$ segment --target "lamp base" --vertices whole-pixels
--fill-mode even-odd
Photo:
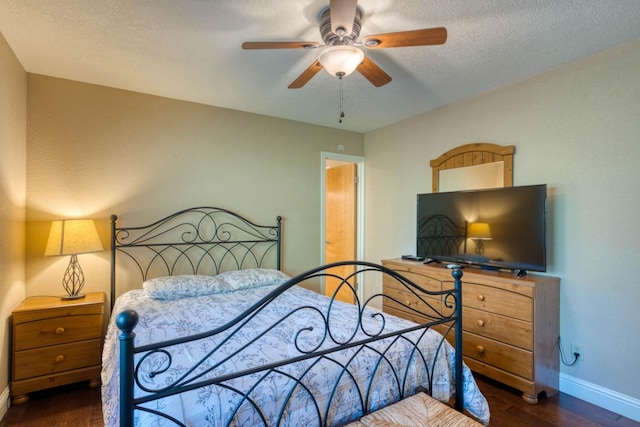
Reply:
[[[84,275],[77,258],[77,254],[71,254],[70,261],[62,281],[63,287],[68,294],[60,298],[64,300],[71,300],[83,298],[85,294],[79,294],[84,285]]]
[[[64,295],[59,298],[62,300],[71,300],[80,299],[85,297],[85,294],[79,294],[75,295]]]

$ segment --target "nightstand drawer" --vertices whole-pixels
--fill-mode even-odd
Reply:
[[[86,340],[94,338],[100,338],[101,334],[103,320],[101,315],[81,315],[46,319],[23,323],[15,326],[14,345],[15,351],[19,351],[29,349]]]
[[[467,307],[463,307],[463,327],[465,331],[493,339],[531,351],[533,350],[533,324],[531,323],[493,313]]]
[[[463,352],[464,356],[480,361],[529,380],[533,379],[533,353],[528,351],[469,333],[464,331],[463,336]]]
[[[52,374],[69,370],[101,364],[101,339],[92,340],[22,351],[14,353],[14,380],[19,380],[44,375]]]
[[[463,282],[462,288],[463,294],[463,305],[486,311],[497,313],[506,316],[530,322],[533,321],[533,299],[518,293],[483,285],[467,282]]]

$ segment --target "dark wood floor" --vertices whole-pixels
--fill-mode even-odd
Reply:
[[[638,423],[560,392],[551,398],[541,397],[539,405],[530,405],[521,400],[520,393],[480,376],[476,376],[479,387],[489,402],[491,413],[491,427],[512,426],[525,427],[529,426],[542,427],[548,426],[581,427],[613,426],[618,427],[640,427]],[[103,426],[99,388],[91,389],[82,384],[70,386],[31,394],[29,402],[23,405],[11,406],[6,416],[0,423],[0,427],[66,427]]]
[[[541,394],[538,405],[530,405],[521,400],[521,393],[509,388],[494,381],[476,374],[475,376],[479,387],[489,402],[491,414],[491,427],[515,426],[522,427],[542,427],[551,426],[574,427],[595,427],[599,426],[620,427],[640,427],[640,423],[634,421],[581,400],[560,392],[548,398]]]
[[[102,416],[100,388],[89,388],[87,382],[31,393],[29,401],[21,405],[12,405],[3,419],[0,423],[0,427],[18,426],[23,427],[85,427],[104,426]]]

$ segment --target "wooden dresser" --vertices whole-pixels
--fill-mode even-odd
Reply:
[[[84,298],[72,300],[62,300],[58,297],[32,297],[25,299],[12,313],[13,331],[13,346],[11,395],[13,405],[28,402],[28,393],[39,390],[81,381],[88,380],[91,387],[97,387],[100,383],[102,342],[104,321],[105,293],[88,293]]]
[[[522,391],[524,400],[532,404],[537,403],[539,393],[544,392],[548,395],[557,393],[559,378],[559,354],[558,349],[559,327],[559,278],[532,274],[519,278],[509,272],[490,271],[465,267],[462,278],[463,324],[463,351],[465,363],[474,371]],[[387,267],[402,273],[408,278],[429,290],[447,289],[453,286],[451,271],[439,264],[423,264],[419,262],[396,259],[381,262]],[[408,312],[402,305],[390,302],[384,304],[384,311],[412,320],[425,321]],[[390,282],[384,282],[385,292],[397,293],[397,299],[409,306],[416,303],[417,298],[409,294],[399,294]],[[428,280],[422,276],[426,275],[438,280]]]

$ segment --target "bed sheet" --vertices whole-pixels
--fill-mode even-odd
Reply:
[[[216,426],[228,424],[242,426],[264,425],[266,419],[270,426],[286,413],[283,425],[299,426],[317,422],[317,413],[321,412],[330,425],[340,425],[362,414],[360,399],[353,388],[354,381],[363,382],[370,378],[378,356],[377,351],[342,352],[332,360],[298,362],[258,383],[259,373],[231,381],[234,388],[247,389],[254,387],[251,395],[257,405],[265,409],[264,413],[254,411],[251,404],[228,388],[209,386],[153,402],[148,407],[167,413],[188,426]],[[119,331],[115,324],[115,315],[126,309],[137,310],[140,320],[134,331],[136,346],[200,333],[223,325],[243,312],[277,286],[264,286],[220,294],[183,298],[170,301],[153,299],[142,289],[131,291],[121,296],[115,304],[103,351],[102,396],[105,426],[119,426]],[[318,345],[319,332],[324,330],[323,320],[313,313],[328,306],[329,298],[297,286],[288,290],[271,303],[264,315],[247,326],[245,332],[234,337],[225,344],[223,352],[212,356],[197,371],[212,369],[216,375],[233,372],[300,354],[295,343],[306,350]],[[412,395],[416,386],[427,384],[427,373],[415,359],[407,342],[399,339],[387,355],[388,363],[400,367],[408,367],[406,384],[400,386],[385,362],[375,371],[376,381],[371,397],[375,409],[397,400],[399,386]],[[172,382],[223,340],[223,335],[183,344],[172,351],[173,363],[169,371],[153,378],[144,377],[146,386],[157,387]],[[454,350],[445,339],[434,365],[432,397],[447,402],[454,391],[453,360]],[[355,311],[351,305],[335,302],[331,306],[330,329],[336,341],[345,341],[354,334]],[[486,425],[489,419],[489,409],[468,368],[464,365],[464,382],[465,408]],[[285,317],[289,320],[280,324],[237,356],[218,366],[223,354],[229,354],[243,346],[245,340],[251,340],[252,331],[277,323]],[[428,358],[434,358],[442,336],[430,330],[420,338],[417,333],[411,339],[420,340]],[[170,424],[147,412],[136,411],[135,425],[145,426]],[[385,329],[397,330],[412,325],[409,321],[385,314]],[[363,330],[373,332],[380,328],[380,317],[363,316]],[[296,384],[286,374],[308,370],[302,386]],[[283,409],[279,403],[293,388],[297,391]],[[230,407],[239,409],[231,423],[225,410]],[[149,358],[149,363],[162,366],[165,361],[160,356]],[[348,363],[354,379],[342,373],[340,366]],[[319,406],[312,405],[308,393],[313,393]],[[312,325],[315,330],[299,333],[301,328]],[[293,307],[306,307],[290,315]],[[146,393],[136,387],[136,396]],[[339,375],[338,387],[333,389]]]

